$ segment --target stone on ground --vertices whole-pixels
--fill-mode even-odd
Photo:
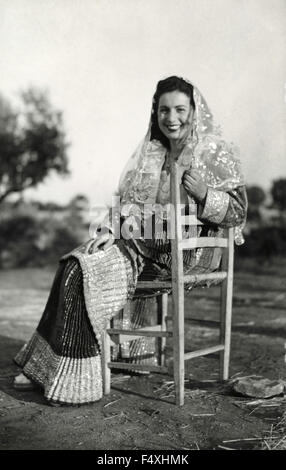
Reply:
[[[281,380],[272,380],[265,378],[261,376],[247,376],[236,379],[233,385],[234,390],[237,392],[247,396],[259,398],[267,398],[282,394],[285,386],[285,382]]]

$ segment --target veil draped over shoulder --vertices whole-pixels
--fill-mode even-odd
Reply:
[[[195,106],[193,118],[186,141],[178,160],[179,169],[182,176],[186,169],[193,168],[197,169],[201,177],[207,186],[217,190],[227,192],[244,185],[244,179],[242,175],[239,157],[239,150],[232,143],[228,143],[223,139],[220,127],[214,124],[213,116],[204,98],[198,89],[193,85],[193,91]],[[148,132],[129,160],[121,176],[119,184],[119,194],[121,198],[121,204],[133,204],[140,207],[144,204],[153,204],[157,203],[166,204],[170,202],[170,174],[162,169],[167,152],[166,148],[159,140],[151,139],[151,117],[150,119]],[[242,234],[242,230],[245,224],[245,220],[241,225],[235,228],[235,244],[242,244],[244,240]],[[188,201],[194,203],[191,197]]]

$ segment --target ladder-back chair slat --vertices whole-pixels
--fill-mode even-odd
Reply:
[[[227,238],[204,237],[197,237],[199,238],[191,237],[193,238],[184,239],[179,242],[179,247],[184,250],[188,249],[192,249],[209,247],[218,248],[218,247],[223,248],[227,248],[229,243]]]

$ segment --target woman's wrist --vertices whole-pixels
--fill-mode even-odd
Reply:
[[[205,185],[204,189],[203,187],[202,189],[199,193],[197,197],[199,203],[202,204],[205,202],[207,194],[207,190],[208,190],[207,186]]]

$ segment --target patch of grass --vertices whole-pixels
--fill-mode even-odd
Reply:
[[[271,426],[270,431],[264,439],[260,447],[260,450],[286,450],[286,410],[282,416],[276,424]]]

